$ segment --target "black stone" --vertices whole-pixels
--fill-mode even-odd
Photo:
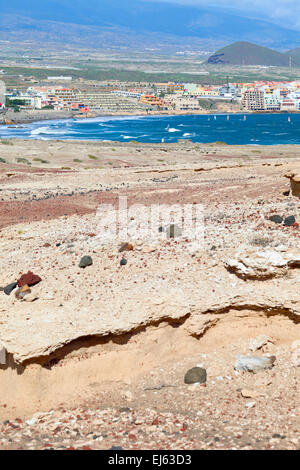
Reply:
[[[188,370],[186,374],[185,373],[184,382],[187,384],[201,383],[200,384],[206,383],[207,378],[207,374],[205,369],[199,367],[195,367],[189,370]]]
[[[89,266],[93,264],[92,258],[89,256],[85,256],[80,260],[79,267],[82,268],[87,268],[85,267]]]
[[[4,288],[4,292],[6,295],[10,295],[13,290],[17,287],[17,282],[13,282],[15,283],[12,283],[8,285]]]
[[[284,223],[285,226],[292,226],[296,221],[296,220],[294,216],[287,216],[289,217],[285,218]]]
[[[275,223],[280,224],[283,222],[283,217],[282,217],[278,215],[274,215],[270,217],[269,220]]]
[[[121,267],[122,266],[125,266],[127,263],[127,261],[124,257],[120,262]]]

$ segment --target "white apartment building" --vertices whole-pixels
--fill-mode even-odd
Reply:
[[[242,106],[245,110],[252,111],[264,110],[265,108],[265,96],[264,91],[263,91],[256,89],[248,89],[242,91],[242,98],[241,102]]]

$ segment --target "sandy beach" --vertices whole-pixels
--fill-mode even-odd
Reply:
[[[300,147],[295,145],[261,146],[235,146],[186,142],[171,144],[152,144],[105,142],[26,141],[14,139],[0,144],[0,286],[4,289],[30,270],[42,280],[18,298],[17,287],[8,295],[0,291],[0,342],[5,358],[0,366],[0,449],[33,448],[109,449],[115,447],[127,449],[299,449],[300,324],[299,266],[300,214],[299,197],[292,194],[287,174],[300,174]],[[153,205],[175,205],[201,209],[203,236],[200,243],[182,230],[172,236],[166,223],[157,224],[155,236],[149,239],[140,220]],[[139,237],[105,237],[104,215],[109,222],[120,205],[120,197],[127,198],[128,223],[139,228]],[[238,355],[276,358],[270,367],[257,371],[242,371],[235,367]],[[188,384],[184,382],[185,373],[194,366],[205,370],[208,378],[202,383]],[[85,255],[93,261],[83,269],[79,265]],[[182,222],[175,217],[174,224]]]

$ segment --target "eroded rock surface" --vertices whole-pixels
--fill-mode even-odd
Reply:
[[[292,252],[283,252],[281,253],[276,251],[266,250],[267,251],[262,251],[240,254],[235,257],[225,261],[225,265],[228,270],[232,271],[242,278],[249,279],[262,279],[271,278],[277,276],[282,276],[286,274],[290,268],[300,268],[300,253]]]

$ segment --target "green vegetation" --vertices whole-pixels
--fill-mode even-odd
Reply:
[[[0,157],[0,163],[6,163],[6,160],[4,158]]]
[[[13,145],[13,142],[12,142],[8,140],[2,140],[0,141],[2,145]]]
[[[12,108],[20,106],[27,104],[25,102],[25,100],[20,99],[16,99],[12,100],[7,97],[6,100],[6,106]]]
[[[30,163],[26,158],[17,158],[17,163],[23,163],[29,165],[31,165],[31,161]]]
[[[204,98],[200,98],[202,99],[198,99],[199,105],[200,105],[202,109],[209,110],[217,110],[217,104],[220,103],[224,103],[224,101],[216,99]]]
[[[33,158],[33,161],[38,162],[45,164],[48,164],[49,162],[49,161],[39,158]]]
[[[97,157],[93,155],[88,155],[88,158],[92,160],[98,160],[98,157]]]
[[[75,158],[77,159],[73,159],[73,162],[80,163],[82,163],[82,160]]]

